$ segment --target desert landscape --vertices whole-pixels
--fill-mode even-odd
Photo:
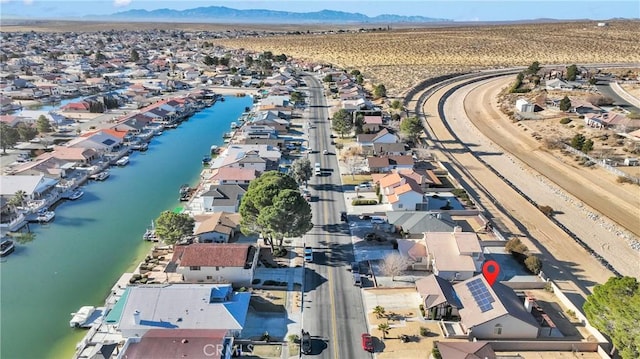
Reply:
[[[216,44],[234,48],[242,48],[257,51],[271,51],[275,54],[283,53],[298,58],[329,63],[349,69],[358,69],[375,83],[384,83],[390,95],[399,95],[408,88],[427,78],[447,73],[516,66],[527,66],[534,60],[543,64],[598,63],[620,62],[627,63],[640,63],[640,44],[637,40],[637,35],[640,31],[640,21],[618,21],[609,23],[607,27],[598,27],[596,22],[579,22],[452,27],[435,27],[354,33],[312,34],[215,40]]]

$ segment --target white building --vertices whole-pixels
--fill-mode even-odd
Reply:
[[[176,273],[182,274],[185,282],[229,283],[238,286],[250,286],[253,279],[253,275],[258,262],[259,252],[255,246],[247,244],[238,244],[197,243],[186,246],[176,246],[172,260]]]
[[[534,112],[535,105],[524,99],[518,99],[516,102],[516,107],[517,111],[522,112]]]
[[[134,286],[128,287],[116,306],[122,306],[120,317],[116,319],[116,325],[124,338],[142,337],[151,329],[221,329],[226,330],[232,335],[239,335],[245,324],[251,294],[234,292],[231,285],[199,284],[171,284],[169,285],[156,285]],[[106,320],[109,324],[109,315]]]

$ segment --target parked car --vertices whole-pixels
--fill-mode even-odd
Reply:
[[[372,184],[369,182],[364,182],[358,185],[359,190],[360,189],[370,189],[372,188]]]
[[[351,265],[351,269],[352,273],[359,273],[359,263],[357,262],[352,262]]]
[[[362,287],[361,286],[361,275],[358,273],[353,273],[354,286]]]
[[[382,224],[386,223],[386,220],[382,217],[377,216],[373,216],[372,218],[371,216],[371,223],[374,224]]]
[[[366,351],[372,353],[374,352],[373,340],[370,334],[366,333],[361,334],[362,344],[362,348]]]
[[[369,241],[373,240],[380,241],[384,241],[384,238],[376,233],[375,232],[371,232],[369,233],[368,233],[364,236],[365,240]]]
[[[359,218],[362,220],[370,220],[373,218],[370,215],[362,214],[358,216],[360,217]]]
[[[346,212],[341,212],[341,221],[346,222],[348,222],[348,217]]]
[[[302,332],[301,345],[301,349],[303,354],[310,354],[312,350],[311,339],[309,332],[307,332],[303,330]]]
[[[313,260],[313,249],[310,247],[305,247],[304,250],[304,258],[305,262],[312,262]]]

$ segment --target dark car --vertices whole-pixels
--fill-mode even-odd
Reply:
[[[385,240],[384,238],[376,233],[372,232],[371,232],[369,233],[368,233],[364,236],[365,240],[369,241],[374,240],[381,242]]]
[[[359,263],[357,262],[352,262],[351,265],[351,269],[352,273],[359,273],[360,269],[359,268]]]
[[[364,350],[369,352],[372,353],[374,352],[373,340],[370,334],[366,333],[363,333],[361,337],[362,339],[362,347]]]
[[[341,217],[341,221],[345,222],[349,222],[348,221],[347,213],[345,212],[341,212],[340,219]]]
[[[373,218],[369,215],[362,214],[358,217],[362,220],[370,220]]]
[[[310,333],[303,330],[302,333],[301,345],[301,349],[303,354],[310,354],[312,348],[311,341]]]

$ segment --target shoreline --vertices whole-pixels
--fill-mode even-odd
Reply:
[[[145,258],[152,255],[154,251],[167,246],[162,242],[153,242],[143,240],[141,234],[137,240],[143,242],[138,245],[135,257],[128,265],[111,283],[105,291],[102,302],[87,305],[102,306],[106,306],[113,293],[112,289],[122,278],[128,274],[139,274],[141,265],[145,262]],[[101,326],[101,324],[97,324],[88,330],[84,329],[77,334],[70,335],[64,340],[59,342],[47,355],[48,358],[76,357],[79,353],[78,349],[82,343],[87,337],[90,331]],[[222,91],[218,88],[211,88],[213,92],[222,96],[234,96],[242,92],[237,88],[230,88]],[[258,93],[256,89],[244,89],[243,96],[253,96]],[[197,176],[199,185],[201,181],[201,174],[205,169],[204,167]],[[221,136],[220,140],[224,139]]]

